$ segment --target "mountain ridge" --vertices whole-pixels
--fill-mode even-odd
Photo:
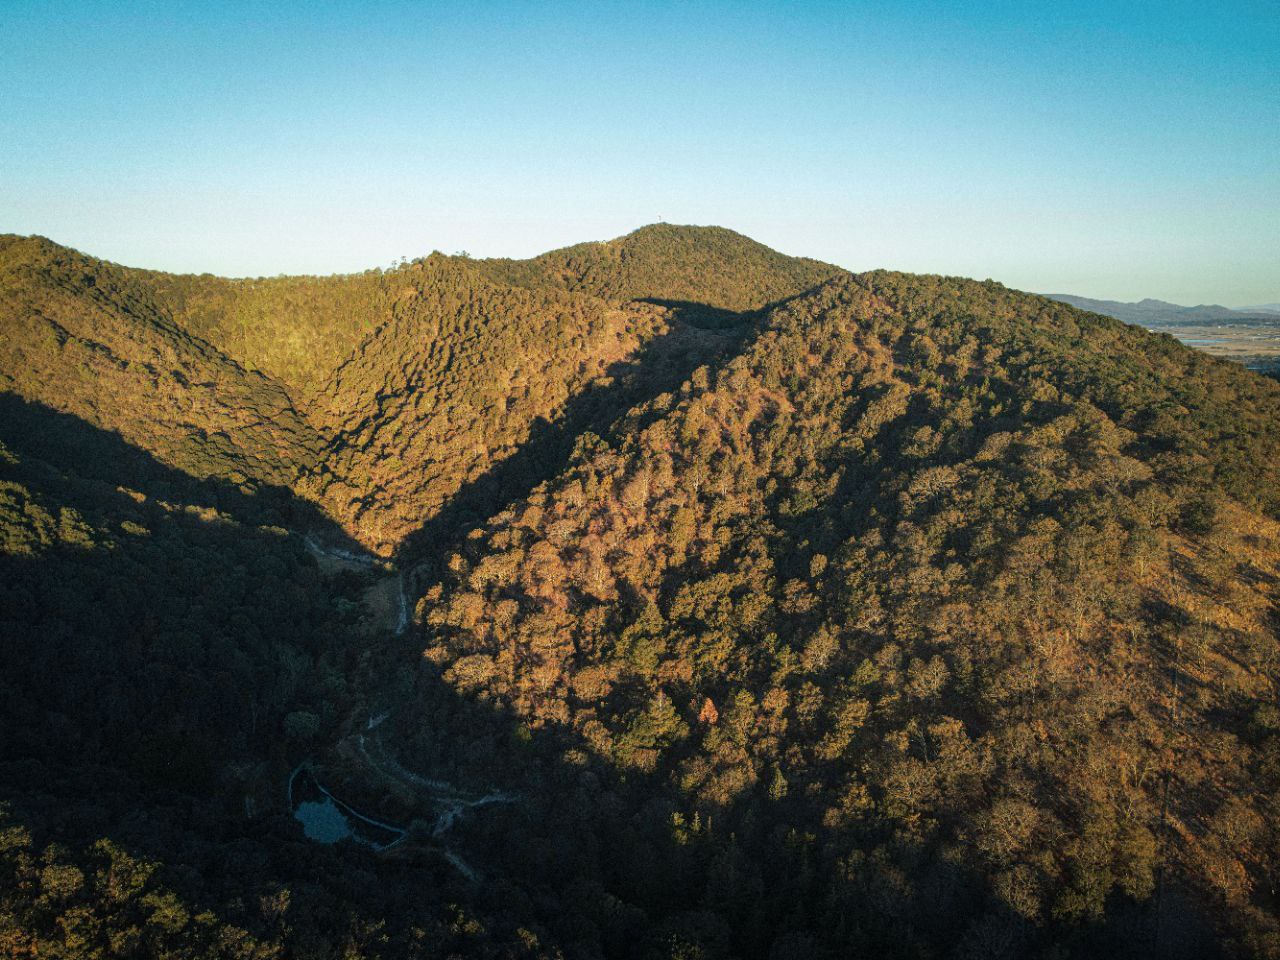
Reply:
[[[1184,323],[1191,324],[1218,321],[1237,321],[1241,322],[1274,320],[1272,313],[1264,308],[1230,308],[1215,304],[1202,304],[1194,306],[1184,306],[1150,298],[1135,302],[1127,302],[1087,298],[1075,295],[1052,293],[1043,296],[1084,309],[1114,317],[1133,323]]]
[[[31,246],[50,263],[69,258],[83,274],[101,271],[146,304],[149,317],[204,342],[239,367],[245,377],[284,388],[277,411],[289,410],[289,434],[302,432],[311,455],[296,458],[296,470],[274,469],[270,476],[324,507],[354,537],[387,556],[433,516],[445,498],[512,453],[536,422],[555,423],[565,403],[645,344],[657,332],[679,329],[692,358],[717,348],[715,335],[698,336],[699,327],[740,323],[739,316],[801,290],[840,271],[817,261],[788,257],[725,229],[655,224],[610,241],[577,245],[521,261],[476,259],[435,253],[391,269],[323,277],[221,278],[206,274],[175,275],[101,262],[42,238],[6,236],[0,252]],[[510,333],[540,311],[561,317],[557,329],[524,330],[525,342],[567,346],[587,335],[598,345],[534,363],[535,382],[521,383],[525,406],[499,384],[506,410],[486,409],[497,434],[473,455],[458,449],[445,426],[435,442],[428,439],[434,415],[423,409],[422,372],[410,374],[407,359],[420,351],[448,367],[460,356],[480,369],[499,344],[506,357],[520,352]],[[200,434],[219,434],[198,424],[161,424],[142,443],[147,449],[200,447]],[[719,287],[691,311],[688,302],[699,275],[714,276]],[[359,358],[376,356],[380,364],[399,354],[408,365],[396,370],[362,364]],[[390,411],[349,422],[343,408]],[[416,469],[424,457],[438,465],[433,476]],[[509,379],[514,370],[500,367],[486,376]],[[404,446],[413,436],[417,454]],[[615,417],[630,403],[620,400]]]
[[[659,225],[517,262],[431,255],[386,272],[248,283],[119,268],[40,240],[0,238],[0,630],[0,838],[0,941],[30,953],[284,956],[699,957],[1280,956],[1280,716],[1280,384],[1126,322],[992,282],[879,270],[858,274],[772,251],[730,230]],[[305,818],[323,800],[396,827],[396,846],[380,851],[315,832]],[[394,618],[373,610],[373,594],[413,605]],[[341,530],[363,546],[332,548]]]

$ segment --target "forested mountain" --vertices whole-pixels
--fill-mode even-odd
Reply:
[[[569,472],[486,524],[422,601],[431,659],[456,691],[496,702],[561,746],[564,762],[585,771],[559,801],[570,810],[608,810],[578,853],[608,893],[631,900],[653,877],[611,876],[605,860],[620,808],[641,821],[662,795],[671,828],[694,848],[671,863],[637,837],[624,860],[669,871],[657,888],[688,890],[713,916],[684,911],[674,939],[713,937],[732,953],[768,953],[789,926],[797,953],[929,955],[948,942],[977,955],[1017,955],[1049,945],[1043,930],[1093,924],[1117,910],[1117,923],[1156,923],[1147,912],[1164,869],[1169,890],[1254,922],[1252,894],[1274,877],[1276,798],[1257,779],[1274,777],[1275,618],[1280,393],[1251,377],[1129,328],[986,284],[875,273],[834,281],[772,313],[752,345],[723,368],[642,409],[622,442],[586,451]],[[1083,947],[1090,954],[1123,946],[1101,931]],[[1169,914],[1196,935],[1184,899]],[[641,796],[629,796],[627,776],[648,778]],[[555,828],[580,838],[581,822]]]
[[[705,333],[678,318],[671,309],[640,302],[621,304],[575,293],[495,285],[467,261],[435,256],[396,273],[402,291],[384,325],[362,342],[318,394],[311,406],[312,420],[331,437],[330,456],[313,489],[362,541],[381,552],[391,552],[466,488],[472,519],[480,519],[505,503],[495,467],[514,455],[535,433],[558,432],[571,448],[576,429],[564,430],[565,417],[582,419],[586,406],[599,404],[606,393],[605,425],[629,406],[616,395],[638,377],[650,391],[655,378],[674,388],[697,360],[711,358],[726,338],[717,332]],[[537,452],[544,460],[554,455],[544,442]]]
[[[390,555],[466,487],[466,512],[478,521],[521,492],[552,473],[584,429],[603,430],[634,402],[676,386],[695,366],[712,358],[743,328],[744,313],[805,290],[838,269],[777,253],[727,230],[658,225],[606,244],[589,244],[526,261],[479,261],[436,254],[392,270],[337,277],[287,277],[244,280],[172,275],[118,267],[35,238],[4,238],[6,349],[13,352],[0,369],[18,394],[83,416],[194,475],[268,479],[321,503],[353,538]],[[559,450],[539,450],[540,465],[517,462],[495,477],[494,470],[536,433],[559,435]],[[691,302],[700,275],[710,278],[707,298]],[[80,375],[68,383],[58,372],[64,368]]]
[[[776,253],[727,230],[661,225],[519,262],[434,255],[383,273],[241,282],[125,270],[31,238],[0,241],[0,623],[0,953],[28,956],[442,957],[1280,957],[1280,384],[1120,321],[989,282],[878,272],[858,274]],[[372,629],[365,600],[391,581],[410,594],[412,624]],[[388,839],[320,843],[303,815],[309,803]],[[341,531],[405,569],[402,574],[339,540]]]
[[[311,468],[321,449],[320,436],[297,411],[281,383],[244,367],[174,323],[158,295],[137,273],[95,260],[37,238],[0,237],[0,382],[6,391],[74,415],[95,426],[119,432],[124,439],[193,477],[218,477],[238,484],[250,481],[288,487],[301,469]]]
[[[808,289],[842,271],[820,261],[785,256],[730,230],[714,227],[689,227],[662,223],[648,226],[614,241],[586,243],[551,252],[527,261],[484,260],[484,269],[497,279],[517,285],[538,286],[550,285],[612,299],[653,299],[682,302],[715,310],[744,311],[757,309]]]

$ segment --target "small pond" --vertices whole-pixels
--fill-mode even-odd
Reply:
[[[331,794],[317,779],[309,767],[302,765],[294,771],[289,784],[289,801],[293,816],[302,825],[305,836],[317,842],[330,844],[349,839],[377,850],[385,850],[404,840],[408,833],[405,828],[366,816]]]

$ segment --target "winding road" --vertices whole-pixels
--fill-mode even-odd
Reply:
[[[497,790],[480,796],[470,796],[447,781],[426,778],[405,768],[385,747],[383,725],[393,712],[388,708],[368,718],[361,733],[355,735],[355,753],[373,776],[400,786],[418,799],[419,806],[433,810],[432,816],[422,818],[431,824],[429,839],[436,850],[470,881],[479,881],[481,875],[453,848],[448,836],[456,824],[471,811],[487,806],[520,802],[520,797]],[[378,852],[388,851],[410,839],[410,828],[368,816],[327,788],[307,760],[292,771],[287,788],[288,807],[309,838],[325,844],[349,838]],[[412,608],[407,593],[404,572],[397,572],[366,591],[366,603],[374,592],[395,583],[394,601],[381,622],[398,636],[405,634],[412,621]],[[310,532],[303,537],[308,551],[346,569],[375,571],[383,565],[375,556],[326,545]]]

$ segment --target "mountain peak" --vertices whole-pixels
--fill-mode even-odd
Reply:
[[[1280,652],[1274,615],[1280,554],[1280,385],[1131,325],[986,282],[878,271],[859,274],[777,252],[729,229],[660,223],[523,261],[431,257],[388,272],[239,281],[120,268],[29,237],[1,241],[0,321],[0,868],[0,943],[41,946],[100,928],[93,952],[119,954],[119,943],[167,947],[177,926],[196,938],[170,956],[204,955],[215,931],[173,916],[228,916],[242,954],[332,953],[376,930],[386,956],[531,952],[457,946],[457,909],[483,929],[538,930],[538,955],[854,956],[899,953],[1046,956],[1059,941],[1091,956],[1148,954],[1161,918],[1160,877],[1208,937],[1260,944],[1277,929],[1265,890],[1280,868],[1271,825],[1280,822]],[[302,848],[317,805],[353,831],[326,853]],[[104,898],[101,877],[135,868],[154,857],[165,889],[138,884]],[[263,924],[299,930],[277,949],[250,949],[243,937]],[[479,874],[518,896],[467,900]],[[385,858],[359,823],[398,846]],[[339,917],[307,919],[323,903],[343,903]],[[341,541],[337,528],[399,569]]]
[[[662,222],[646,225],[613,240],[585,243],[549,252],[531,261],[557,284],[612,299],[629,300],[644,299],[688,302],[711,308],[734,311],[756,310],[845,272],[838,267],[811,259],[785,255],[740,233],[720,226],[681,225]]]
[[[664,221],[659,221],[643,225],[615,239],[615,241],[634,237],[651,236],[674,237],[709,240],[714,238],[731,237],[751,243],[758,243],[751,238],[732,229],[717,225],[683,224]]]

